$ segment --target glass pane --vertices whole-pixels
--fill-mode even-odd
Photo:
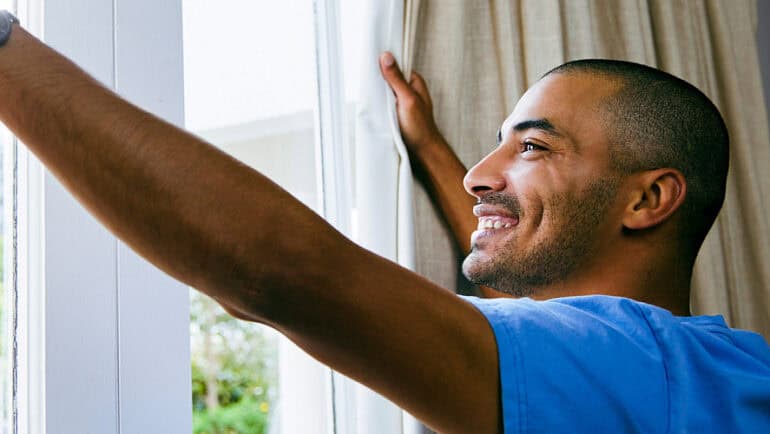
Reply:
[[[214,5],[207,0],[183,0],[186,128],[269,177],[313,209],[318,209],[315,144],[314,111],[316,97],[312,0],[277,1],[269,0],[221,0]],[[276,411],[280,401],[278,381],[279,334],[265,327],[232,319],[210,300],[192,291],[190,324],[193,383],[194,433],[260,434],[281,432]]]
[[[0,189],[0,206],[2,210],[0,217],[0,229],[2,233],[0,240],[0,326],[2,333],[0,337],[0,388],[2,392],[0,396],[0,433],[5,434],[13,432],[13,417],[14,399],[13,386],[14,382],[13,367],[14,363],[15,297],[13,274],[13,200],[14,191],[13,186],[14,144],[13,138],[6,128],[2,127],[0,134],[0,167],[2,167],[2,185]]]
[[[377,60],[364,58],[364,46],[365,38],[361,36],[366,32],[365,26],[367,21],[363,2],[356,0],[339,0],[339,25],[341,49],[340,53],[343,68],[345,108],[346,114],[344,128],[347,149],[350,156],[348,171],[353,177],[356,171],[354,166],[356,151],[356,113],[358,112],[361,98],[360,91],[360,69],[369,62]],[[356,241],[360,241],[358,223],[356,182],[352,182],[351,195],[351,237]]]
[[[15,145],[13,137],[4,126],[0,126],[0,166],[2,173],[0,191],[0,206],[3,210],[0,214],[0,374],[0,433],[9,434],[14,432],[15,396],[14,390],[15,336],[15,308],[16,302],[14,282],[14,242]],[[0,10],[7,10],[15,13],[16,2],[12,0],[0,0]]]

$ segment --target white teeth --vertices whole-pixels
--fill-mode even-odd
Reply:
[[[503,222],[502,220],[494,218],[487,218],[481,217],[478,223],[477,230],[492,229],[496,230],[503,228],[511,228],[513,225],[509,222]]]

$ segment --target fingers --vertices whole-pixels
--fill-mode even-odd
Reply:
[[[410,84],[411,88],[416,92],[429,108],[432,108],[432,100],[430,95],[426,84],[422,76],[416,72],[412,72]]]
[[[384,78],[391,88],[396,93],[396,97],[400,99],[404,97],[413,95],[413,92],[409,85],[404,78],[402,73],[391,52],[384,52],[380,57],[380,66],[382,74]]]

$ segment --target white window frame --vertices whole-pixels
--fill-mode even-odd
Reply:
[[[97,433],[188,434],[192,431],[189,344],[189,290],[137,256],[94,220],[23,147],[18,148],[19,325],[18,392],[18,434],[46,434]],[[107,85],[140,106],[180,126],[183,116],[181,0],[159,2],[148,0],[83,0],[53,1],[31,0],[19,6],[18,15],[27,28]]]
[[[350,144],[346,140],[346,107],[343,83],[343,58],[341,39],[342,27],[340,23],[340,0],[314,0],[315,13],[316,53],[318,92],[317,110],[319,169],[322,178],[319,184],[325,218],[342,233],[353,239],[351,212],[353,206],[351,190],[355,177],[349,170],[351,166]],[[392,434],[396,433],[407,434],[423,432],[421,424],[390,401],[362,385],[336,372],[332,372],[332,380],[334,425],[336,434]],[[403,7],[393,2],[391,14],[403,15]],[[397,25],[391,32],[403,33],[401,26]],[[397,233],[383,235],[395,238]],[[378,165],[383,167],[382,160],[378,159]]]

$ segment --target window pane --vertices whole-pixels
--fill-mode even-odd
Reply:
[[[3,234],[0,239],[0,387],[2,394],[0,394],[0,433],[9,434],[13,432],[14,397],[13,384],[15,317],[15,294],[13,274],[14,257],[13,252],[13,199],[14,191],[13,187],[14,143],[13,138],[6,128],[0,126],[0,168],[2,168],[2,186],[0,186],[0,206],[2,210],[0,217],[0,230]]]
[[[15,397],[14,390],[14,370],[15,356],[14,352],[15,330],[15,310],[14,263],[15,259],[14,250],[14,219],[15,171],[13,170],[15,163],[15,145],[13,137],[5,127],[0,125],[0,167],[2,171],[0,190],[0,207],[2,211],[0,215],[0,254],[0,433],[9,434],[14,432]],[[0,10],[7,10],[15,13],[16,2],[12,0],[0,0]]]
[[[361,98],[359,94],[360,86],[360,70],[365,61],[362,57],[364,50],[363,44],[365,39],[362,35],[366,32],[365,25],[367,21],[363,3],[357,0],[339,0],[339,25],[341,48],[341,57],[343,62],[344,94],[346,115],[345,130],[346,145],[350,156],[349,174],[355,174],[354,164],[356,151],[356,114],[359,109],[358,105]],[[352,181],[351,196],[351,222],[350,235],[355,241],[360,242],[359,236],[356,183]]]
[[[314,123],[315,91],[313,0],[278,1],[268,0],[223,0],[214,4],[205,0],[183,0],[185,77],[185,107],[187,128],[267,176],[314,209],[318,209]],[[193,381],[194,433],[276,434],[280,432],[276,409],[280,404],[278,375],[278,334],[268,328],[230,318],[212,300],[191,291],[191,344]],[[276,222],[276,230],[291,231]]]

